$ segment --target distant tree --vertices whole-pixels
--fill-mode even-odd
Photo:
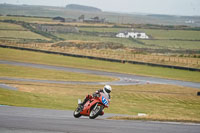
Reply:
[[[97,16],[92,19],[96,20],[99,20],[99,17]]]
[[[77,18],[80,20],[84,20],[85,18],[84,14],[83,16],[82,14],[81,16]]]

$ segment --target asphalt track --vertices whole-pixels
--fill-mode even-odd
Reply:
[[[143,121],[139,121],[117,120],[109,120],[105,119],[106,117],[113,116],[113,114],[107,114],[103,117],[99,117],[95,120],[91,120],[86,117],[78,118],[74,118],[72,115],[72,111],[58,110],[38,109],[34,108],[16,107],[4,106],[0,106],[0,133],[199,133],[200,129],[200,124],[188,123],[163,122]]]
[[[121,80],[109,82],[80,82],[64,81],[60,81],[42,80],[27,79],[13,78],[1,77],[0,80],[6,80],[25,81],[40,82],[47,83],[51,83],[70,84],[99,84],[122,85],[126,85],[145,84],[168,84],[182,86],[196,88],[200,88],[200,83],[190,82],[177,80],[173,80],[161,78],[157,78],[144,76],[141,76],[129,74],[125,74],[113,72],[109,72],[94,70],[84,69],[78,68],[64,67],[48,65],[38,64],[29,63],[19,62],[10,61],[0,60],[0,64],[6,64],[20,66],[33,67],[35,68],[50,69],[62,71],[73,72],[79,73],[92,74],[96,75],[112,77],[120,79]]]
[[[82,117],[78,119],[74,118],[71,111],[61,110],[55,110],[41,109],[20,107],[2,106],[0,104],[0,133],[63,133],[199,133],[200,129],[200,124],[184,123],[178,123],[143,121],[138,121],[116,120],[109,120],[105,118],[112,116],[114,116],[117,114],[111,114],[105,113],[105,115],[94,120],[91,120],[86,117]],[[8,61],[4,61],[0,60],[0,64],[8,64],[12,65],[32,67],[37,68],[50,69],[62,71],[76,72],[90,74],[114,77],[120,79],[119,81],[107,82],[81,82],[61,81],[43,80],[25,79],[15,78],[1,77],[0,80],[28,81],[37,82],[51,83],[68,84],[100,84],[123,85],[144,84],[148,83],[155,84],[169,84],[185,86],[189,87],[200,88],[200,83],[187,82],[175,80],[170,80],[166,79],[149,77],[117,73],[92,70],[64,67],[55,66],[38,64],[27,63]],[[10,89],[18,89],[1,83],[0,87]]]

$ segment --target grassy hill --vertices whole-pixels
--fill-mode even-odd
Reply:
[[[0,4],[0,14],[3,15],[9,15],[7,14],[16,15],[37,16],[49,17],[53,17],[60,16],[68,18],[73,18],[77,19],[80,15],[84,14],[85,15],[85,19],[88,19],[92,17],[96,17],[97,16],[101,18],[105,18],[108,22],[115,23],[121,23],[126,24],[124,23],[135,24],[150,24],[171,25],[186,25],[199,27],[200,25],[200,17],[196,16],[195,17],[179,16],[159,15],[153,15],[135,14],[119,13],[100,11],[102,10],[91,7],[88,7],[76,5],[75,7],[71,5],[66,7],[68,8],[62,7],[40,6],[24,5],[22,5]],[[191,24],[190,23],[186,23],[184,22],[189,20],[193,20],[196,22]],[[71,10],[74,9],[78,9],[79,7],[79,10]],[[95,10],[99,12],[92,11],[90,10]]]
[[[101,9],[89,6],[86,6],[74,4],[70,4],[66,6],[66,9],[73,10],[87,11],[90,12],[101,12],[102,10]]]

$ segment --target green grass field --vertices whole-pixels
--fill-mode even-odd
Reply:
[[[26,78],[36,79],[51,80],[69,81],[105,81],[109,81],[114,80],[114,79],[107,77],[93,75],[87,74],[83,74],[70,72],[66,72],[53,70],[43,69],[27,67],[17,66],[10,65],[0,64],[0,77],[9,77]]]
[[[22,26],[14,24],[8,23],[0,22],[0,30],[3,29],[3,30],[7,30],[11,29],[14,30],[27,30],[22,27]]]
[[[200,31],[184,30],[169,30],[147,29],[134,29],[136,30],[145,32],[147,35],[151,35],[154,39],[171,39],[194,40],[200,40]],[[93,32],[98,32],[103,33],[101,32],[105,33],[103,32],[117,33],[124,30],[129,30],[131,29],[121,28],[103,28],[105,27],[95,28],[91,27],[89,28],[82,27],[78,28],[82,31]]]
[[[145,29],[140,29],[142,30],[146,32],[146,33],[150,35],[156,39],[176,39],[191,40],[200,40],[200,31],[196,31],[184,30],[161,30]]]
[[[47,54],[35,52],[24,51],[20,50],[16,50],[4,48],[0,48],[0,59],[3,60],[8,60],[25,62],[38,63],[45,64],[62,66],[66,66],[78,68],[83,68],[97,70],[110,71],[112,72],[127,73],[139,75],[144,75],[149,76],[166,78],[173,79],[183,80],[187,81],[200,82],[200,76],[199,72],[190,71],[173,69],[167,68],[158,67],[154,67],[142,65],[126,64],[118,63],[114,63],[105,61],[101,61],[88,59],[69,57],[57,55]]]
[[[46,94],[37,94],[24,92],[18,91],[14,91],[3,89],[0,88],[0,103],[4,105],[16,106],[29,107],[45,108],[56,109],[67,109],[69,106],[66,107],[66,104],[72,101],[69,101],[70,97],[70,96],[63,97],[57,96],[50,96]],[[63,104],[64,102],[65,104]]]
[[[107,33],[105,32],[112,33],[117,33],[121,31],[122,30],[126,30],[123,28],[115,28],[109,27],[111,28],[105,27],[107,28],[101,27],[98,28],[94,27],[88,27],[90,28],[86,27],[88,28],[84,27],[80,27],[79,30],[82,31],[92,32],[96,32],[105,33],[103,32]]]
[[[145,43],[145,47],[153,48],[168,49],[186,50],[200,50],[200,41],[184,41],[168,40],[143,40],[141,41]]]
[[[153,39],[157,39],[155,40],[139,40],[145,44],[142,45],[132,41],[130,39],[126,39],[108,38],[110,39],[104,37],[104,41],[116,42],[124,44],[125,46],[141,48],[166,49],[170,49],[189,50],[187,49],[194,50],[199,50],[200,48],[200,31],[180,30],[166,30],[148,29],[134,29],[136,30],[143,31],[148,35],[150,35]],[[116,33],[122,30],[126,30],[128,29],[118,28],[82,28],[82,26],[79,30],[93,33],[94,32],[104,33],[108,32],[117,34]],[[89,40],[93,40],[102,41],[103,37],[97,37],[86,36],[82,37],[86,40],[86,38]],[[64,38],[65,39],[71,38],[70,35],[57,35]],[[73,39],[78,40],[78,37],[74,37]],[[83,40],[81,36],[79,40]]]
[[[65,34],[60,34],[59,33],[55,34],[55,35],[66,40],[74,40],[89,41],[105,42],[111,42],[120,44],[118,43],[120,43],[124,45],[124,46],[133,47],[146,47],[143,45],[141,45],[137,43],[132,41],[131,39],[121,38],[117,38],[105,37],[93,36],[89,35],[77,34],[71,34],[73,33]]]
[[[48,40],[50,39],[43,36],[32,32],[26,29],[21,26],[16,24],[4,23],[0,22],[0,38],[3,39],[7,40],[20,39],[35,39]]]
[[[194,33],[198,31],[190,31],[193,32],[190,36],[192,37],[190,38],[186,35],[187,37],[176,35],[178,36],[173,36],[174,38],[171,37],[171,34],[167,35],[167,36],[163,35],[163,37],[165,36],[165,38],[163,38],[162,39],[158,36],[156,34],[155,38],[159,38],[161,40],[138,40],[138,42],[133,40],[131,39],[123,38],[105,37],[95,36],[79,34],[71,34],[73,33],[65,34],[58,34],[60,33],[54,34],[57,36],[66,40],[73,40],[88,41],[107,42],[118,43],[122,44],[127,47],[141,48],[156,49],[170,49],[175,50],[173,49],[184,50],[199,50],[200,48],[200,41],[192,41],[188,39],[191,39],[196,40],[200,39],[200,34],[199,30],[197,35]],[[184,34],[189,31],[185,31],[178,33],[181,35],[181,33]],[[181,40],[168,40],[170,39],[183,39]],[[173,33],[173,31],[169,31],[171,32],[174,34],[177,34],[175,33]],[[140,42],[142,42],[142,43],[137,43]],[[167,32],[169,32],[168,31],[164,31]],[[159,35],[159,33],[157,34]],[[160,36],[162,36],[161,34]]]
[[[105,109],[105,113],[112,113],[127,114],[133,116],[137,116],[138,113],[145,113],[149,116],[145,119],[176,121],[200,122],[200,97],[196,96],[198,89],[189,88],[177,86],[165,85],[134,85],[132,86],[112,86],[113,88],[110,107],[107,109]],[[89,85],[70,85],[48,84],[28,83],[18,82],[12,83],[11,81],[7,81],[7,84],[14,85],[19,88],[19,91],[15,91],[0,89],[0,104],[7,105],[17,106],[34,107],[40,108],[61,109],[65,109],[74,110],[77,105],[77,99],[79,98],[84,99],[85,95],[90,94],[103,86]]]
[[[198,51],[200,48],[200,31],[184,30],[168,30],[146,29],[135,29],[137,30],[146,32],[146,34],[157,40],[144,40],[134,41],[133,39],[129,39],[110,37],[104,37],[95,35],[75,34],[70,33],[66,34],[64,34],[56,33],[55,35],[66,40],[75,40],[88,41],[107,42],[105,43],[111,42],[115,44],[122,44],[127,47],[139,48],[158,49],[164,49],[169,50],[167,49],[175,50],[173,49],[184,50],[191,50]],[[4,40],[23,39],[34,39],[49,40],[49,39],[41,35],[28,31],[17,31],[20,30],[27,30],[22,27],[18,25],[6,23],[0,23],[0,29],[13,29],[11,30],[13,31],[7,30],[0,30],[0,35],[1,41],[4,37]],[[78,27],[80,31],[93,33],[102,33],[100,34],[107,33],[113,33],[117,34],[119,31],[124,30],[128,30],[123,28],[102,27],[96,28],[97,27],[92,27],[92,23],[90,28],[82,27]],[[10,19],[13,20],[31,22],[42,22],[40,23],[47,22],[51,22],[53,21],[49,18],[45,18],[27,17],[18,17],[0,16],[0,20]]]
[[[50,18],[44,18],[30,17],[21,17],[7,16],[0,16],[0,20],[14,20],[18,21],[33,22],[52,22],[52,19]]]
[[[0,30],[0,37],[3,38],[14,38],[18,39],[16,38],[23,39],[36,39],[49,40],[49,39],[38,34],[34,33],[30,31],[14,31],[4,30]]]

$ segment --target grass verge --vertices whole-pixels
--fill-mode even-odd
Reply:
[[[159,118],[155,117],[150,116],[152,117],[150,117],[146,116],[148,117],[144,117],[134,116],[136,117],[132,116],[112,116],[114,117],[109,117],[106,119],[117,120],[136,120],[151,121],[157,121],[172,122],[187,122],[196,123],[200,123],[200,120],[192,119],[185,119],[183,118],[179,119],[173,118],[167,119],[169,118],[165,118],[157,117]]]
[[[79,68],[108,71],[112,72],[127,73],[132,74],[149,76],[165,78],[181,80],[187,81],[200,82],[200,76],[199,72],[195,72],[191,71],[181,70],[166,68],[158,67],[154,67],[142,65],[126,64],[109,62],[105,61],[101,61],[88,59],[79,58],[62,56],[58,55],[46,54],[42,53],[34,52],[19,50],[10,49],[4,48],[0,48],[0,60],[4,60],[17,61],[24,62],[37,63],[44,64],[61,66],[65,66]]]
[[[199,90],[191,88],[177,86],[167,85],[153,85],[149,84],[147,85],[118,86],[112,86],[113,90],[111,96],[111,103],[109,108],[105,109],[105,113],[127,114],[128,115],[135,116],[139,113],[145,113],[149,116],[143,118],[139,117],[116,117],[111,119],[138,119],[171,121],[200,122],[200,97],[196,95]],[[52,84],[38,83],[24,82],[4,81],[4,83],[19,88],[19,91],[15,91],[0,89],[0,104],[17,106],[34,107],[42,108],[59,109],[63,109],[74,110],[77,105],[77,99],[79,98],[83,99],[86,95],[92,93],[98,89],[104,87],[99,85],[70,85]]]
[[[109,81],[116,80],[113,78],[106,77],[102,76],[99,76],[88,74],[75,73],[71,72],[66,72],[55,70],[42,69],[29,67],[17,66],[10,65],[0,64],[0,77],[9,77],[26,78],[36,79],[51,80],[69,81],[95,81],[100,82],[105,81]]]
[[[67,104],[69,100],[69,97],[63,97],[61,98],[57,96],[50,96],[43,94],[35,94],[26,92],[16,91],[8,90],[0,88],[0,103],[3,105],[17,106],[28,107],[46,108],[53,109],[59,109],[70,108],[68,105],[66,108],[66,104],[62,104],[65,102],[63,102],[64,100]]]

